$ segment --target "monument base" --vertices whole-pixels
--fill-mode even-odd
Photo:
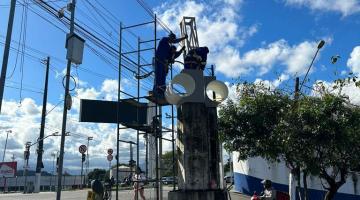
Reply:
[[[228,198],[228,196],[227,191],[223,190],[178,190],[174,191],[170,191],[168,194],[168,199],[171,200],[227,200]]]

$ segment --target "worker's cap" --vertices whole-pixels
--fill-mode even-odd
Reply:
[[[176,39],[176,35],[174,33],[170,32],[168,36],[169,38],[173,40]]]

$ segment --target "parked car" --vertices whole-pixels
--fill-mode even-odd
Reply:
[[[172,177],[162,177],[161,179],[162,183],[166,185],[171,184],[173,184],[174,182],[174,178]],[[175,177],[175,184],[176,182],[177,184],[177,179]]]
[[[224,179],[225,182],[228,183],[233,183],[234,181],[234,177],[232,176],[225,176]]]

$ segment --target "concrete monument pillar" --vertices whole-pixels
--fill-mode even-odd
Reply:
[[[182,72],[191,76],[195,84],[195,89],[191,89],[197,93],[187,94],[185,97],[173,102],[180,102],[177,105],[177,138],[176,143],[177,147],[178,183],[178,190],[169,192],[168,200],[223,200],[227,199],[227,192],[222,188],[220,183],[222,178],[220,172],[220,147],[218,137],[218,131],[216,103],[208,101],[206,94],[206,83],[214,80],[195,73]]]

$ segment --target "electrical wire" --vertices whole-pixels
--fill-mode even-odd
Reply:
[[[89,34],[91,38],[87,38],[89,39],[97,45],[101,47],[101,49],[107,51],[105,52],[112,54],[116,59],[118,54],[118,53],[116,49],[113,48],[97,38],[97,37],[87,31],[82,27],[80,25],[80,32],[82,32],[85,36],[86,38],[86,34]],[[131,65],[135,66],[137,64],[132,61],[127,57],[123,55],[121,56],[123,56],[125,60],[124,61]],[[123,67],[126,69],[127,69],[134,74],[136,74],[135,71],[132,70],[128,67],[124,65]],[[57,14],[51,13],[55,16]],[[98,41],[94,41],[94,37],[96,40]],[[45,9],[48,10],[49,12],[49,9]],[[64,20],[63,23],[65,24]],[[145,72],[146,74],[146,71]]]
[[[15,64],[13,69],[10,74],[6,79],[10,79],[12,78],[17,67],[19,52],[20,52],[20,48],[21,42],[19,42],[18,45],[17,50],[18,48],[16,55]],[[22,39],[23,33],[22,35],[23,30],[23,26],[22,26],[24,18],[24,12],[25,6],[23,6],[21,17],[21,19],[20,24],[21,24],[20,28],[19,37],[19,41],[22,41]]]
[[[25,52],[25,48],[27,28],[28,7],[27,1],[28,0],[24,0],[23,15],[23,20],[21,25],[23,30],[22,31],[22,41],[20,41],[21,45],[20,49],[21,53],[20,62],[20,85],[19,98],[19,102],[21,106],[22,98],[23,79],[24,77],[24,61],[25,55],[24,57]]]

